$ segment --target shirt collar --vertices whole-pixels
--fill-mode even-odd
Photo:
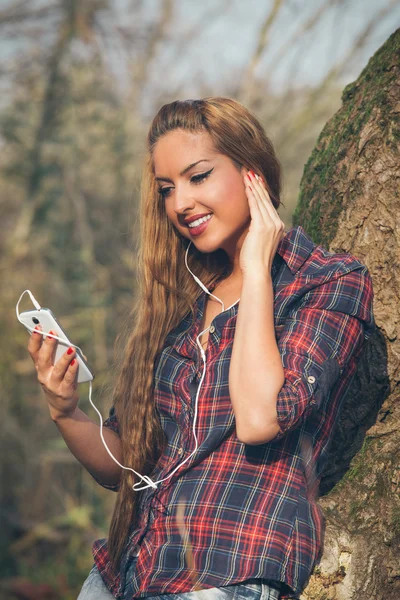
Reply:
[[[279,243],[277,248],[277,252],[285,262],[293,275],[297,272],[310,255],[316,245],[306,233],[304,229],[299,225],[289,230]]]
[[[297,272],[310,255],[315,245],[301,226],[296,226],[288,231],[278,244],[277,251],[272,266],[272,274],[274,278],[280,270],[279,260],[282,259],[293,275]],[[191,315],[188,313],[181,323],[179,327],[175,332],[175,338],[173,342],[173,346],[180,354],[190,357],[197,356],[197,346],[194,337],[187,335],[187,328],[191,320]],[[194,323],[197,323],[203,314],[206,294],[211,293],[188,267],[187,260],[187,254],[190,244],[185,255],[185,261],[186,267],[190,272],[202,290],[195,302],[194,313]],[[236,303],[230,309],[232,316],[236,312],[238,304]]]

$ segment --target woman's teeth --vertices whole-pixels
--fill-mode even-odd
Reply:
[[[204,217],[198,219],[188,224],[189,228],[192,228],[197,227],[202,223],[210,219],[212,215],[211,214]]]

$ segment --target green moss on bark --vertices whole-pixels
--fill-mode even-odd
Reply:
[[[360,134],[367,122],[375,117],[385,144],[397,144],[399,137],[399,117],[392,112],[394,104],[399,99],[389,92],[394,89],[393,82],[396,77],[400,60],[400,29],[397,29],[370,60],[356,81],[346,86],[342,94],[342,107],[325,126],[319,137],[315,148],[306,164],[301,182],[298,202],[293,215],[293,226],[302,225],[316,243],[327,246],[334,237],[337,229],[339,217],[346,206],[337,184],[346,179],[347,169],[343,161],[347,158],[350,162],[358,159],[358,147]]]

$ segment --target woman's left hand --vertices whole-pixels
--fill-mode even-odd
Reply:
[[[245,190],[249,203],[251,219],[250,227],[243,244],[240,253],[240,267],[243,274],[253,272],[258,274],[261,272],[270,274],[274,257],[279,243],[285,234],[284,228],[284,224],[273,205],[267,190],[261,177],[257,179],[251,170],[244,176]]]

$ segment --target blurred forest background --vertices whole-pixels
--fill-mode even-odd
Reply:
[[[0,383],[3,423],[0,444],[1,489],[0,585],[4,598],[14,598],[11,589],[20,590],[19,598],[75,599],[92,565],[91,544],[95,538],[106,537],[115,495],[99,486],[69,452],[51,419],[27,349],[28,336],[15,317],[15,305],[23,290],[30,289],[41,305],[51,308],[76,345],[82,348],[95,372],[93,399],[105,418],[108,413],[113,382],[114,340],[125,326],[135,287],[135,246],[139,182],[149,121],[162,104],[173,100],[218,95],[234,97],[254,111],[274,143],[283,166],[284,186],[282,218],[290,229],[303,168],[324,125],[340,106],[343,87],[356,78],[370,57],[400,24],[400,1],[346,0],[205,0],[200,3],[188,0],[0,0],[0,236],[1,296],[0,331]],[[80,407],[97,423],[98,417],[88,401],[88,385],[81,385]],[[19,308],[26,311],[31,305],[27,296]]]

